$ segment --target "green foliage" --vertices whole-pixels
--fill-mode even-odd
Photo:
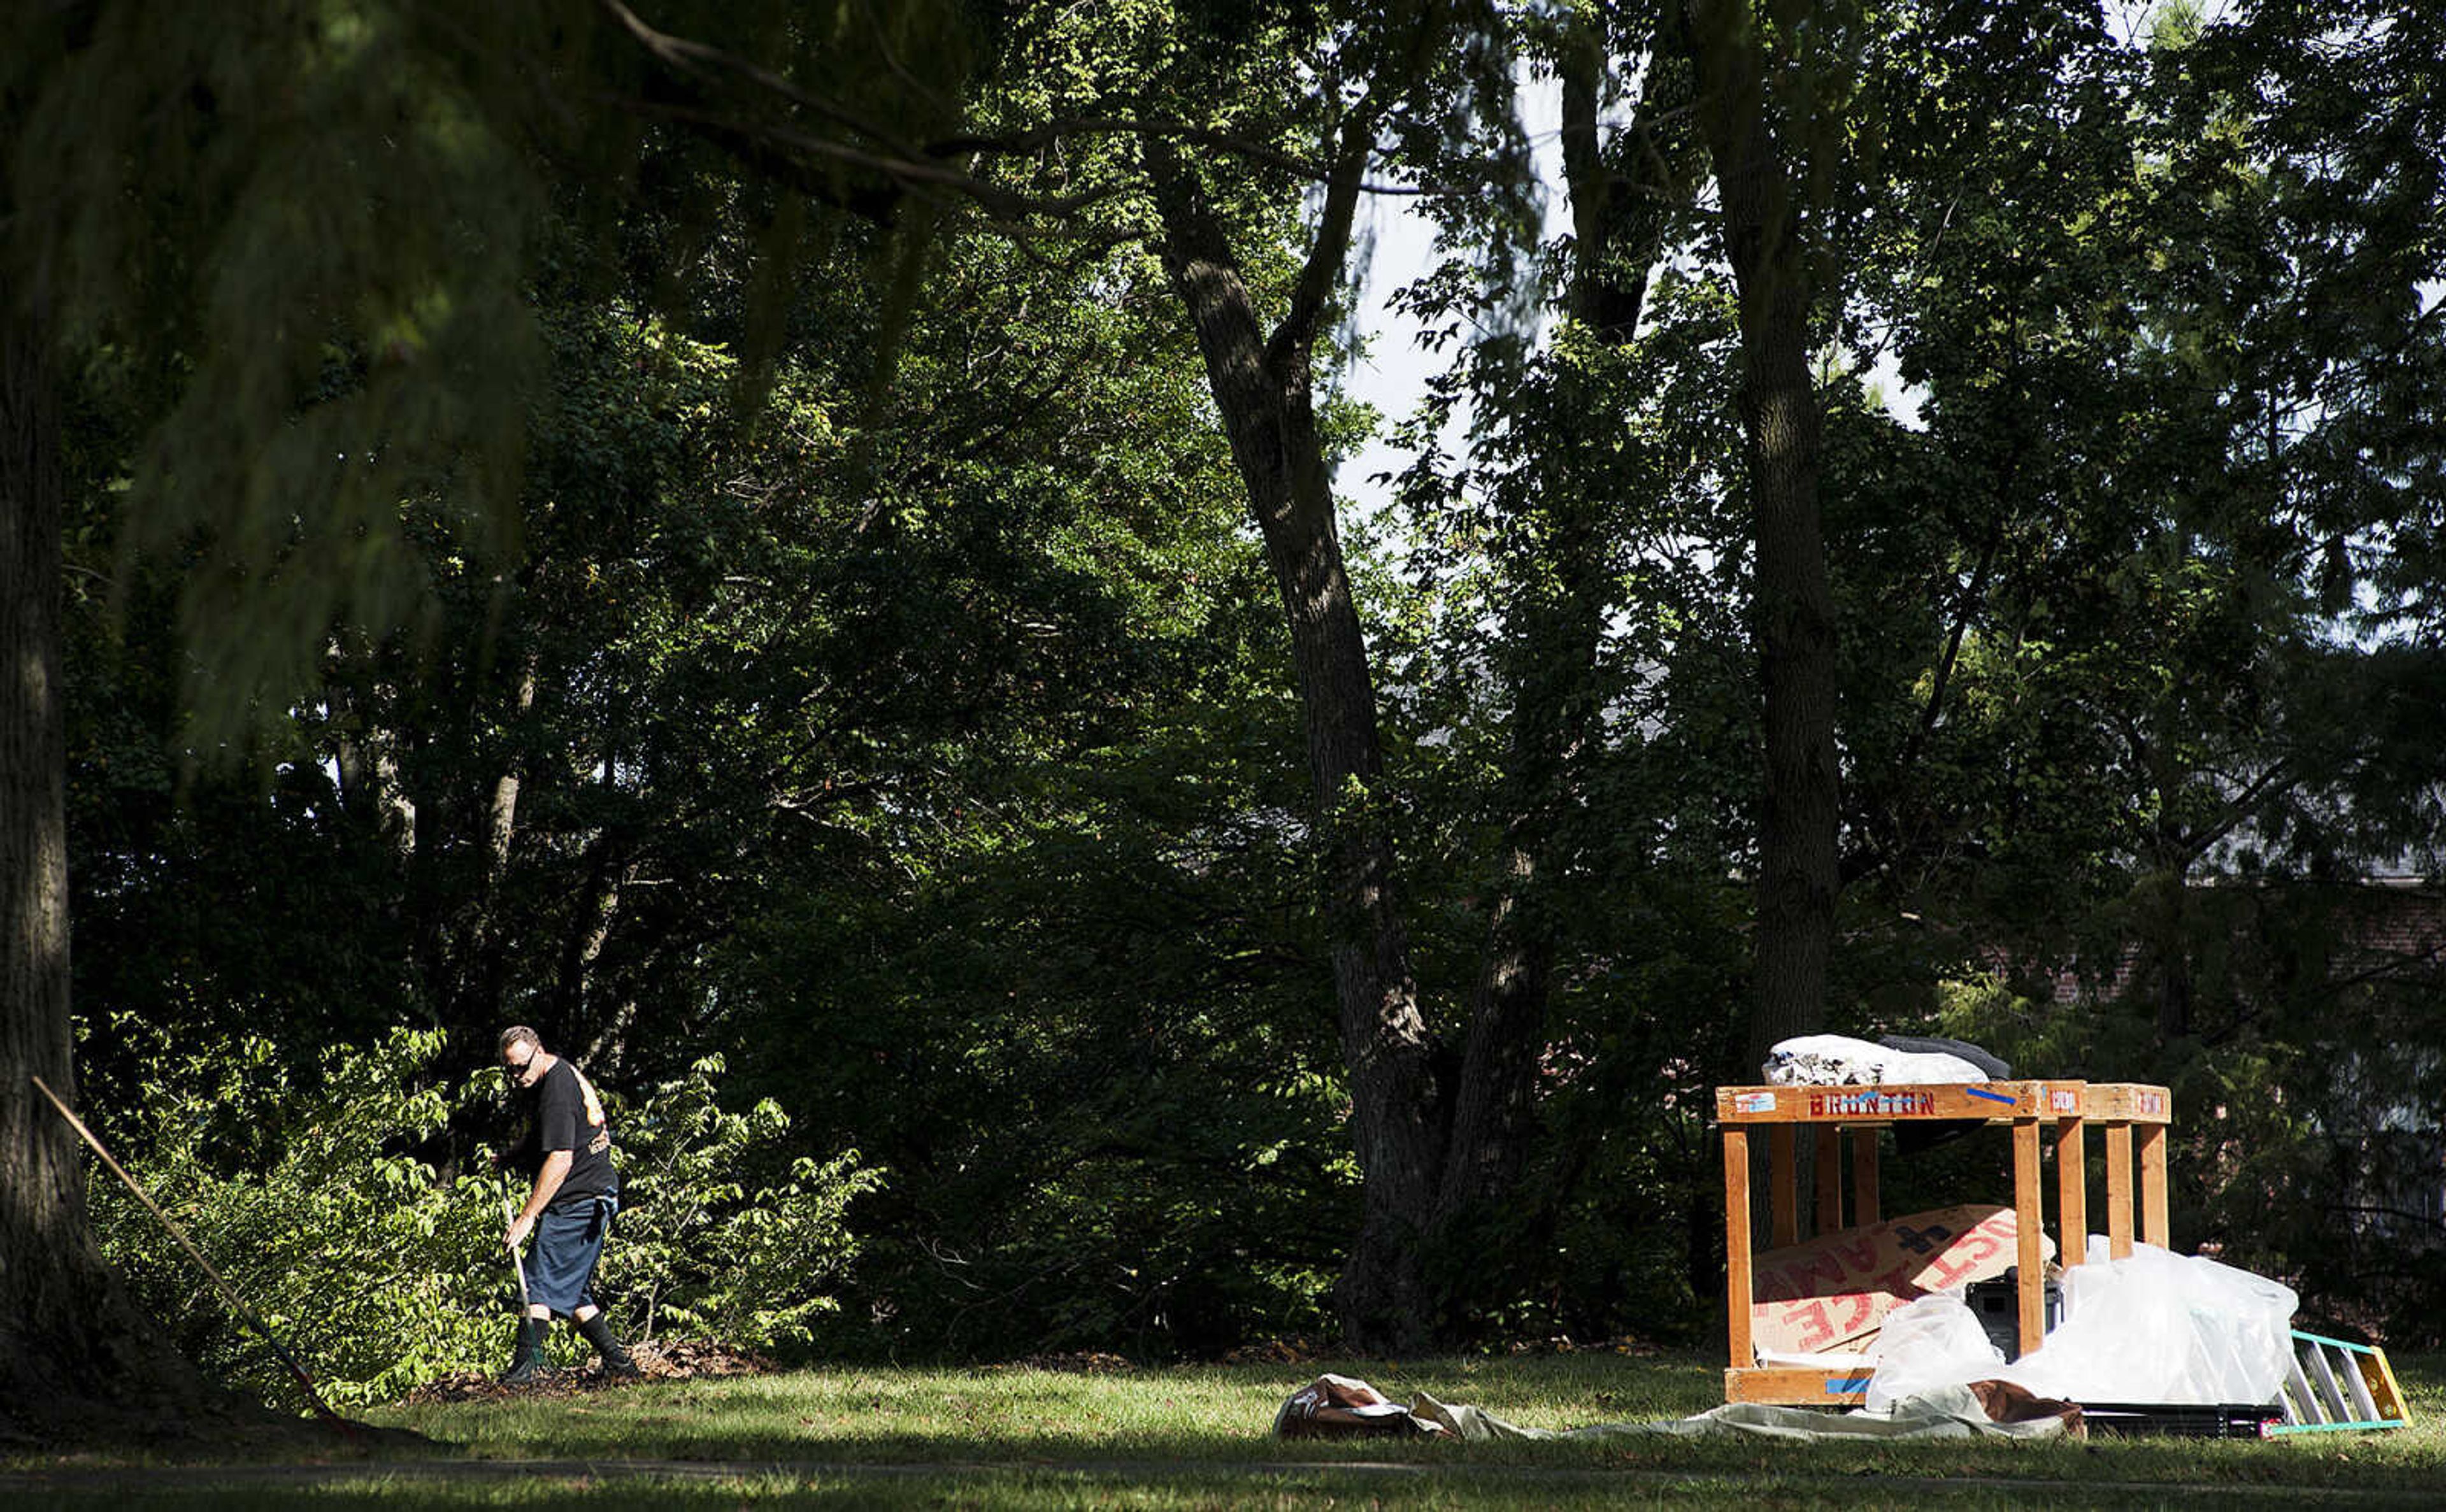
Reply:
[[[825,1159],[780,1159],[791,1147],[789,1117],[768,1098],[744,1112],[725,1112],[716,1101],[714,1080],[724,1071],[721,1056],[707,1056],[630,1111],[611,1102],[623,1170],[623,1205],[597,1293],[639,1336],[682,1334],[763,1350],[802,1345],[812,1337],[816,1318],[840,1306],[831,1290],[845,1282],[857,1250],[848,1221],[851,1202],[884,1185],[884,1172],[862,1166],[855,1149]],[[779,1165],[786,1171],[774,1185],[758,1185],[749,1172]]]
[[[1592,107],[1610,124],[1673,79],[1667,7],[665,5],[653,24],[789,79],[796,97],[718,59],[665,68],[603,7],[294,1],[230,18],[191,6],[47,7],[4,70],[15,203],[7,268],[46,271],[66,325],[71,867],[88,1094],[258,1304],[357,1400],[499,1357],[492,1188],[463,1178],[491,1137],[480,1098],[452,1093],[512,1017],[649,1096],[622,1115],[634,1198],[605,1275],[630,1321],[785,1348],[979,1356],[1063,1348],[1190,1355],[1317,1329],[1359,1210],[1285,629],[1189,329],[1148,248],[1140,124],[1193,154],[1268,308],[1300,265],[1303,159],[1384,73],[1371,178],[1431,185],[1451,261],[1403,298],[1455,366],[1408,425],[1400,510],[1343,532],[1367,621],[1389,776],[1353,813],[1394,836],[1422,1011],[1457,1046],[1501,897],[1550,953],[1520,1200],[1469,1231],[1486,1335],[1690,1332],[1718,1297],[1706,1088],[1731,1078],[1751,952],[1757,692],[1732,298],[1676,104],[1650,137],[1609,128],[1586,188],[1638,201],[1638,245],[1531,244],[1512,74],[1602,57]],[[2322,1305],[2397,1330],[2440,1316],[2436,1226],[2389,1196],[2436,1183],[2435,971],[2363,955],[2336,878],[2440,855],[2440,162],[2435,28],[2405,7],[2172,10],[2152,43],[2117,42],[2096,7],[1739,7],[1789,65],[1765,107],[1843,181],[1804,182],[1840,339],[1821,359],[1827,553],[1839,617],[1844,887],[1832,1013],[1841,1028],[1946,1027],[2043,1073],[2166,1079],[2179,1098],[2176,1233],[2303,1280]],[[273,1375],[138,1216],[103,1187],[96,1202],[142,1294],[217,1371]],[[193,772],[227,731],[190,713],[252,705],[258,776]],[[1635,324],[1590,319],[1592,274],[1643,287]],[[1867,390],[1878,356],[1898,364],[1902,417]],[[350,1055],[403,1021],[442,1029]]]
[[[145,1133],[119,1149],[124,1163],[337,1406],[393,1400],[445,1372],[499,1370],[517,1289],[500,1243],[506,1182],[437,1167],[419,1156],[453,1111],[499,1092],[499,1073],[484,1073],[454,1089],[431,1071],[442,1038],[431,1031],[400,1031],[369,1049],[324,1046],[322,1083],[302,1091],[284,1073],[267,1040],[242,1037],[163,1063],[119,1123]],[[787,1133],[787,1120],[768,1103],[746,1114],[724,1113],[713,1097],[714,1059],[627,1112],[609,1098],[622,1162],[634,1173],[641,1210],[621,1215],[597,1279],[597,1295],[624,1330],[670,1323],[751,1348],[801,1340],[856,1249],[844,1222],[849,1202],[882,1180],[849,1151],[824,1162],[800,1158],[778,1184],[754,1184],[741,1170]],[[144,1310],[211,1375],[285,1402],[295,1397],[282,1366],[153,1217],[118,1183],[98,1172],[90,1191],[96,1225]]]
[[[302,1094],[282,1076],[267,1041],[244,1037],[216,1051],[193,1051],[142,1089],[144,1145],[119,1150],[123,1161],[337,1405],[392,1399],[445,1372],[496,1366],[509,1274],[499,1245],[502,1218],[489,1185],[442,1183],[434,1168],[402,1148],[430,1134],[449,1113],[450,1094],[423,1073],[439,1036],[404,1031],[374,1051],[332,1054],[325,1085]],[[96,1225],[143,1306],[210,1374],[284,1401],[295,1395],[275,1357],[242,1324],[185,1254],[118,1183],[98,1172],[90,1191]],[[227,1170],[221,1136],[235,1124],[280,1130],[279,1146]]]
[[[510,87],[509,57],[554,58],[564,37],[534,11],[470,7],[444,20],[394,5],[303,2],[211,19],[181,6],[114,6],[75,26],[64,12],[50,22],[77,35],[38,84],[28,80],[26,129],[10,143],[18,193],[51,208],[11,237],[74,340],[136,347],[144,366],[169,374],[129,478],[129,547],[204,558],[182,587],[198,675],[184,689],[219,738],[244,733],[250,699],[296,687],[334,613],[389,625],[413,617],[422,585],[402,498],[477,532],[504,519],[533,347],[518,284],[527,240],[544,200],[532,160],[513,143],[534,125],[532,84]],[[463,53],[423,28],[464,27]]]

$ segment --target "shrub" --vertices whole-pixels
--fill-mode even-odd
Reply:
[[[441,1034],[403,1029],[375,1047],[336,1052],[320,1087],[302,1092],[283,1083],[270,1043],[251,1037],[160,1067],[144,1083],[148,1133],[126,1163],[219,1272],[310,1371],[335,1406],[390,1400],[447,1372],[498,1369],[507,1354],[505,1320],[516,1303],[515,1280],[500,1246],[502,1179],[448,1177],[408,1151],[430,1146],[455,1109],[499,1093],[489,1073],[450,1090],[433,1073]],[[622,1215],[597,1280],[597,1294],[630,1331],[672,1326],[759,1349],[801,1339],[856,1253],[843,1219],[848,1203],[881,1180],[850,1151],[826,1162],[798,1159],[779,1185],[748,1185],[735,1173],[755,1149],[782,1149],[789,1120],[769,1101],[742,1115],[721,1111],[712,1082],[722,1064],[708,1059],[630,1112],[607,1093],[637,1206]],[[92,1187],[95,1223],[138,1299],[209,1373],[279,1400],[292,1391],[277,1360],[237,1319],[166,1233],[114,1179],[99,1173]],[[229,1167],[234,1129],[246,1130],[238,1167]],[[470,1169],[489,1170],[489,1150],[479,1150]]]
[[[719,1055],[697,1060],[687,1076],[661,1087],[630,1115],[612,1114],[621,1141],[625,1192],[616,1245],[607,1255],[597,1294],[646,1335],[677,1330],[759,1350],[805,1344],[813,1318],[838,1307],[827,1285],[844,1279],[856,1246],[845,1220],[849,1203],[880,1184],[881,1172],[860,1167],[855,1149],[824,1161],[797,1156],[781,1183],[751,1188],[742,1177],[760,1153],[785,1150],[790,1119],[770,1098],[743,1113],[724,1112],[715,1099],[714,1081],[725,1069]]]

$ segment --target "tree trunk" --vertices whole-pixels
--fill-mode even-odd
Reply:
[[[79,1141],[32,1084],[35,1076],[70,1102],[75,1096],[69,1014],[69,927],[65,802],[66,753],[61,684],[62,493],[56,406],[44,330],[11,302],[0,302],[0,1443],[70,1433],[98,1416],[120,1422],[126,1410],[176,1410],[199,1401],[199,1385],[182,1360],[141,1326],[101,1257],[87,1225]]]
[[[1746,0],[1709,0],[1690,6],[1688,37],[1701,92],[1700,120],[1717,173],[1724,246],[1737,286],[1744,368],[1740,401],[1754,522],[1755,615],[1762,690],[1763,792],[1759,815],[1754,998],[1748,1049],[1753,1067],[1775,1041],[1821,1025],[1837,888],[1836,831],[1839,771],[1834,740],[1835,630],[1817,496],[1821,416],[1810,368],[1813,286],[1798,183],[1809,179],[1806,145],[1778,139],[1771,121],[1767,66]]]
[[[517,811],[523,785],[524,756],[514,749],[496,778],[486,809],[483,867],[478,900],[462,947],[466,960],[461,975],[469,984],[468,999],[455,1014],[459,1025],[499,1026],[505,1022],[503,1012],[510,986],[510,948],[502,924],[503,896],[517,834]],[[522,659],[515,700],[506,724],[520,746],[524,741],[539,686],[539,655],[531,648]],[[489,1047],[492,1036],[479,1033],[476,1044]]]
[[[523,756],[512,756],[497,779],[488,811],[486,839],[487,861],[483,887],[488,904],[498,893],[509,865],[516,830],[517,810],[522,785]],[[523,658],[510,727],[522,735],[538,691],[539,655],[530,649]]]
[[[1343,1053],[1349,1071],[1354,1139],[1363,1172],[1364,1224],[1336,1292],[1345,1333],[1363,1348],[1413,1349],[1431,1339],[1438,1309],[1421,1264],[1444,1162],[1447,1107],[1435,1067],[1435,1040],[1420,1010],[1395,881],[1393,846],[1376,811],[1383,769],[1367,653],[1338,539],[1328,470],[1314,424],[1309,382],[1316,327],[1341,266],[1364,154],[1364,130],[1351,128],[1360,150],[1345,150],[1292,311],[1268,339],[1223,229],[1210,211],[1197,172],[1172,142],[1151,136],[1144,150],[1164,228],[1163,257],[1170,279],[1192,319],[1218,406],[1289,625],[1318,831],[1326,868],[1325,901]]]

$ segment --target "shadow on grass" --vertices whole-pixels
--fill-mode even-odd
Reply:
[[[2397,1362],[2417,1419],[2407,1432],[2295,1438],[2272,1443],[2152,1440],[1812,1444],[1747,1438],[1627,1438],[1503,1443],[1275,1441],[1267,1430],[1282,1398],[1323,1368],[1364,1375],[1397,1398],[1423,1390],[1532,1426],[1555,1428],[1678,1417],[1712,1405],[1722,1376],[1703,1358],[1547,1357],[1221,1368],[1075,1375],[1028,1371],[821,1370],[754,1378],[647,1385],[580,1395],[386,1409],[377,1418],[432,1435],[434,1450],[323,1458],[313,1485],[284,1484],[277,1465],[225,1494],[193,1473],[177,1488],[130,1477],[106,1498],[102,1484],[52,1484],[67,1501],[9,1499],[11,1505],[622,1505],[731,1506],[832,1496],[877,1505],[1152,1506],[1314,1504],[1320,1490],[1457,1506],[1714,1498],[1757,1505],[2010,1504],[2032,1498],[2102,1505],[2247,1493],[2253,1503],[2330,1492],[2426,1504],[2446,1477],[2446,1359],[2429,1355]]]

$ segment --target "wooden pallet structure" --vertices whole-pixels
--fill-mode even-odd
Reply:
[[[1763,1131],[1767,1156],[1769,1221],[1777,1248],[1800,1241],[1796,1171],[1799,1131],[1807,1128],[1813,1140],[1816,1224],[1821,1233],[1844,1228],[1844,1175],[1850,1174],[1852,1223],[1879,1222],[1879,1136],[1891,1125],[1968,1120],[2010,1129],[2018,1252],[2018,1335],[2022,1353],[2038,1348],[2043,1336],[2042,1161],[2050,1149],[2055,1159],[2059,1264],[2081,1264],[2089,1227],[2088,1131],[2095,1125],[2104,1131],[2105,1227],[2114,1258],[2130,1255],[2136,1235],[2144,1242],[2169,1247],[2166,1148],[2173,1100],[2161,1085],[2023,1079],[1971,1084],[1920,1084],[1834,1087],[1759,1086],[1719,1088],[1716,1110],[1724,1158],[1728,1334],[1725,1400],[1849,1407],[1863,1402],[1873,1371],[1854,1364],[1825,1368],[1759,1365],[1753,1344],[1752,1130]]]
[[[2381,1349],[2296,1331],[2290,1334],[2295,1353],[2283,1392],[2284,1423],[2267,1430],[2273,1434],[2396,1428],[2409,1426],[2408,1409]]]

